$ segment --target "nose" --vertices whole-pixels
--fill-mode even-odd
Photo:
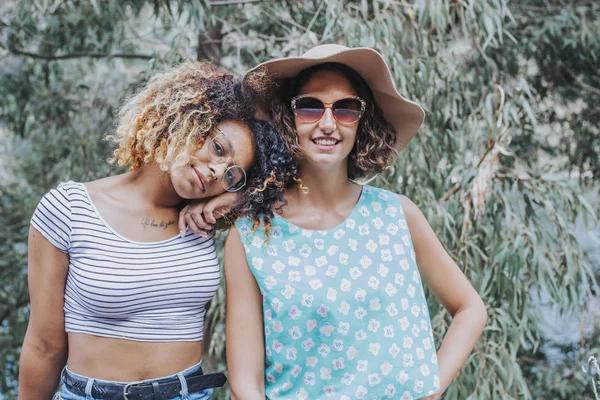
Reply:
[[[324,133],[328,134],[333,132],[336,128],[336,122],[333,116],[333,114],[331,108],[326,108],[324,113],[320,120],[319,121],[319,127]]]
[[[209,164],[209,169],[211,173],[214,180],[220,180],[223,176],[228,166],[227,164],[223,163],[218,163],[212,162],[210,163]]]

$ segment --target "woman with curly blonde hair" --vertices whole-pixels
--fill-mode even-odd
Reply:
[[[466,361],[484,327],[487,314],[482,300],[441,244],[418,207],[406,197],[363,183],[389,166],[417,132],[425,117],[421,107],[396,92],[390,71],[381,55],[370,48],[349,48],[338,45],[320,45],[299,56],[267,61],[246,76],[264,68],[278,83],[271,98],[266,103],[266,110],[298,161],[297,185],[290,181],[284,197],[285,202],[267,224],[258,225],[252,218],[239,218],[229,233],[224,249],[227,292],[226,340],[230,389],[237,399],[394,399],[439,398]],[[437,354],[423,286],[427,286],[454,318]]]
[[[122,109],[118,128],[112,138],[117,144],[113,159],[121,165],[129,165],[129,172],[87,183],[64,182],[43,197],[30,221],[28,273],[31,305],[30,320],[20,358],[19,399],[51,399],[60,381],[61,387],[54,399],[208,399],[214,387],[222,386],[226,380],[222,373],[204,374],[200,365],[203,348],[203,329],[207,303],[216,292],[220,279],[220,271],[213,238],[206,232],[200,236],[177,228],[178,215],[190,200],[211,198],[226,192],[244,191],[248,194],[231,212],[249,215],[281,200],[277,183],[295,174],[294,164],[283,143],[270,124],[254,119],[254,103],[262,91],[260,77],[243,85],[226,70],[206,63],[185,63],[171,71],[154,76]]]

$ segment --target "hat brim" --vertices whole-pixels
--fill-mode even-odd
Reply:
[[[274,81],[292,78],[305,69],[320,64],[332,62],[344,64],[357,72],[370,87],[378,106],[382,109],[385,119],[396,129],[397,137],[394,146],[399,152],[413,139],[424,120],[425,113],[420,105],[403,97],[398,92],[395,87],[390,70],[385,61],[378,52],[370,48],[348,48],[337,46],[342,48],[331,53],[322,55],[279,58],[262,63],[248,71],[243,77],[259,69],[265,69]]]

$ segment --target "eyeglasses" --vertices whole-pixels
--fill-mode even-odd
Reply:
[[[293,98],[291,104],[293,112],[299,120],[309,123],[313,123],[321,119],[327,108],[331,108],[333,116],[338,122],[346,124],[354,123],[360,119],[364,112],[366,107],[366,102],[361,98],[356,96],[340,99],[332,103],[326,103],[316,98],[309,96],[300,95]]]
[[[225,133],[218,128],[215,128],[218,134],[209,139],[209,155],[212,162],[220,164],[229,164],[233,158],[234,154],[233,145]],[[243,188],[246,183],[246,174],[243,168],[234,164],[226,169],[222,176],[221,183],[224,189],[229,192],[235,192]]]

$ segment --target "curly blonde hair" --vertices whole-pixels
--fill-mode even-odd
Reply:
[[[222,68],[206,62],[186,62],[166,72],[155,75],[120,109],[118,126],[114,135],[108,137],[118,144],[111,161],[116,162],[121,166],[130,165],[130,171],[137,171],[143,164],[158,163],[162,171],[190,164],[190,154],[203,145],[206,137],[220,122],[231,120],[246,123],[251,120],[255,112],[252,99],[261,90],[262,80],[259,76],[245,84],[244,91],[233,74]]]

